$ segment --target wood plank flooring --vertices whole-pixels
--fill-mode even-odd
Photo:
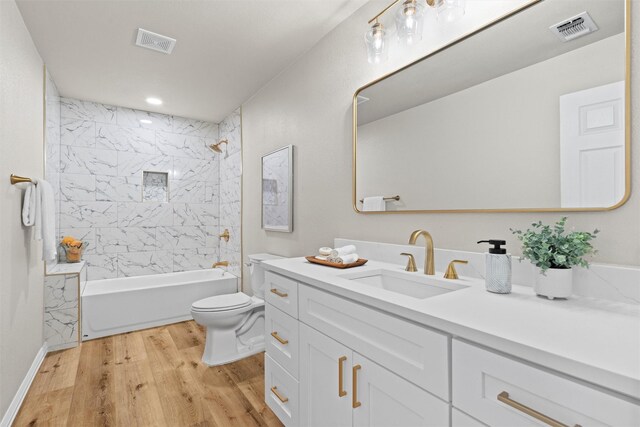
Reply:
[[[31,387],[13,426],[267,426],[283,426],[264,401],[264,353],[223,366],[209,367],[200,362],[205,338],[204,329],[192,321],[84,342],[80,347],[51,353],[47,355]]]

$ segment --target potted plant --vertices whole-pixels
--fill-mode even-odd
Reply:
[[[511,229],[512,233],[522,242],[522,258],[530,260],[539,269],[534,288],[536,294],[552,299],[557,298],[567,298],[572,294],[573,280],[573,265],[588,268],[588,263],[585,257],[597,253],[591,243],[599,231],[597,229],[592,232],[575,231],[565,232],[565,225],[568,217],[563,217],[552,226],[544,224],[540,221],[532,224],[532,228],[525,231]]]

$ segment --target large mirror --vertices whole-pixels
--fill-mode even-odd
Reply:
[[[613,209],[626,201],[630,192],[629,65],[629,0],[546,0],[531,3],[521,10],[403,69],[359,89],[354,96],[354,146],[353,201],[356,211],[544,211]]]

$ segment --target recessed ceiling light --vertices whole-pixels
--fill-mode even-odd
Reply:
[[[148,119],[143,119],[139,120],[141,122],[139,123],[146,124],[152,124],[152,121]]]
[[[162,105],[163,101],[161,99],[153,97],[149,97],[145,99],[147,103],[153,105]]]

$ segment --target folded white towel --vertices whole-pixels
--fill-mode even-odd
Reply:
[[[46,180],[36,180],[28,186],[25,195],[25,199],[23,204],[22,217],[24,225],[29,226],[34,226],[34,238],[39,241],[43,241],[43,252],[42,259],[45,261],[54,261],[57,255],[57,243],[55,233],[55,204],[53,188]]]
[[[22,221],[25,226],[35,226],[37,216],[36,216],[38,200],[37,202],[37,192],[36,185],[32,183],[29,183],[25,193],[23,204],[22,213]]]
[[[351,254],[345,255],[341,257],[340,258],[343,264],[350,264],[355,262],[358,261],[359,257],[358,254],[355,253]]]
[[[353,245],[349,245],[342,247],[333,249],[330,254],[330,257],[333,258],[343,257],[345,255],[356,253],[357,248]]]
[[[363,211],[386,211],[386,202],[384,201],[384,197],[380,196],[375,196],[373,197],[365,197],[363,200]]]

